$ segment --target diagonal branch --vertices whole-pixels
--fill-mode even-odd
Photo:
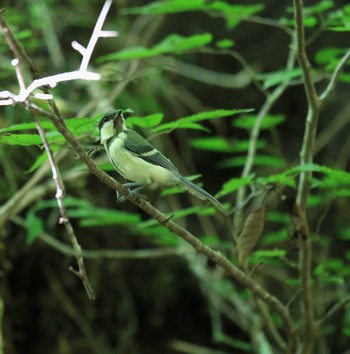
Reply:
[[[141,199],[134,194],[129,194],[127,189],[103,171],[96,167],[94,162],[80,144],[69,131],[64,122],[55,117],[51,117],[52,122],[78,155],[81,160],[85,163],[90,171],[104,183],[124,196],[130,201],[167,228],[173,233],[182,238],[194,248],[216,264],[226,270],[228,275],[250,290],[260,299],[265,302],[274,310],[278,313],[284,323],[287,330],[289,342],[289,347],[292,353],[295,347],[296,341],[296,335],[293,323],[287,308],[275,297],[262,288],[248,276],[236,267],[225,257],[204,244],[192,234],[184,228],[174,222],[161,212],[145,200]]]

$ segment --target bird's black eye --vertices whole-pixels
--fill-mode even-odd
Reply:
[[[99,129],[101,129],[103,125],[109,121],[110,119],[111,118],[107,115],[105,116],[100,120],[99,125]]]

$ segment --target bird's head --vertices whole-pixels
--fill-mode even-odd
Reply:
[[[102,118],[99,123],[99,127],[101,143],[102,144],[109,139],[115,135],[118,134],[127,129],[125,123],[124,116],[123,118],[122,110],[113,110],[113,111],[106,113]]]

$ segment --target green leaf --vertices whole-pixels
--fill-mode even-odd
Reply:
[[[192,1],[184,0],[173,0],[171,1],[154,1],[144,6],[140,7],[133,7],[124,9],[120,12],[124,15],[154,15],[174,13],[184,12],[191,11],[196,11],[205,7],[205,0],[190,0]]]
[[[230,180],[223,184],[221,191],[217,194],[217,197],[219,197],[232,193],[245,186],[250,184],[251,183],[253,179],[253,175],[243,178],[234,178]]]
[[[42,165],[48,160],[48,157],[46,151],[43,151],[37,158],[33,165],[31,166],[27,172],[30,173],[34,171]]]
[[[97,207],[91,203],[83,199],[76,198],[70,197],[65,197],[65,205],[67,209],[68,216],[72,218],[77,218],[80,225],[85,227],[98,226],[108,225],[125,224],[136,224],[140,222],[140,215],[111,209]]]
[[[126,123],[128,127],[135,127],[135,126],[143,128],[151,128],[156,126],[160,124],[163,119],[164,115],[161,113],[158,113],[150,115],[143,117],[130,117],[126,119]]]
[[[343,55],[347,52],[347,49],[340,48],[334,47],[327,47],[329,48],[324,48],[318,51],[315,56],[315,61],[319,64],[325,66],[326,70],[331,71],[338,65],[339,61]]]
[[[0,136],[0,143],[2,143],[12,145],[28,146],[35,145],[41,145],[42,141],[39,135],[37,134],[18,134],[8,133]]]
[[[281,168],[285,167],[285,161],[282,159],[278,157],[270,155],[257,155],[254,160],[254,166],[270,167],[275,168]],[[230,168],[241,167],[245,165],[246,163],[246,156],[238,156],[228,159],[226,159],[217,164],[218,168]]]
[[[304,18],[304,26],[308,28],[312,28],[316,26],[318,23],[318,22],[317,18],[313,16],[309,16],[309,17]]]
[[[191,146],[197,149],[204,150],[222,152],[231,152],[235,151],[235,145],[231,143],[226,139],[222,137],[216,136],[215,137],[193,138],[190,141]]]
[[[260,129],[264,130],[265,129],[270,129],[277,126],[281,124],[285,121],[285,117],[282,113],[278,115],[266,115],[262,121],[261,126],[260,124]],[[236,127],[248,130],[252,129],[256,121],[257,117],[256,115],[246,115],[242,117],[239,117],[233,120],[232,125]]]
[[[25,224],[27,231],[27,244],[30,245],[34,242],[38,235],[42,234],[44,231],[44,224],[41,218],[40,218],[36,215],[34,210],[31,211],[26,214]]]
[[[224,1],[215,1],[207,4],[206,11],[218,11],[222,14],[226,21],[227,28],[232,29],[236,26],[242,22],[242,20],[246,19],[255,14],[263,10],[265,5],[259,4],[247,5],[249,4],[241,5],[231,5]]]
[[[338,32],[349,32],[350,30],[350,26],[336,26],[332,27],[330,27],[327,29],[333,31]]]
[[[334,6],[334,2],[330,0],[322,0],[324,1],[320,1],[315,5],[309,6],[305,6],[304,8],[304,12],[305,16],[308,16],[317,14],[322,13],[331,8]]]
[[[283,249],[275,249],[271,250],[258,250],[253,253],[250,257],[250,263],[254,264],[260,262],[264,262],[268,263],[269,260],[283,257],[286,255],[287,251]]]
[[[216,46],[219,48],[230,48],[234,46],[234,41],[230,39],[223,39],[221,40],[220,40],[216,42]]]
[[[251,112],[253,109],[244,109],[226,110],[222,109],[220,110],[211,111],[207,112],[203,112],[193,115],[181,118],[173,122],[167,123],[160,125],[153,130],[157,132],[171,131],[175,129],[184,128],[188,128],[189,125],[194,124],[201,121],[220,118],[230,116],[237,114]]]
[[[15,124],[8,127],[2,128],[0,130],[0,134],[3,133],[15,131],[33,130],[37,130],[36,125],[34,122],[29,122],[27,123]],[[41,126],[45,129],[54,129],[54,127],[52,123],[47,121],[43,121],[42,123],[41,121]]]
[[[264,82],[263,87],[266,89],[277,85],[284,82],[289,81],[296,78],[301,78],[302,76],[302,71],[299,67],[294,69],[290,70],[283,70],[270,73],[263,73],[265,74],[258,75],[258,79],[263,80],[264,80]]]
[[[99,58],[99,62],[115,60],[126,60],[140,58],[144,58],[151,57],[164,54],[168,54],[172,53],[177,54],[185,52],[191,50],[200,48],[210,43],[213,37],[211,33],[206,33],[202,34],[194,35],[186,37],[176,34],[172,34],[163,39],[161,42],[151,48],[139,47],[127,48],[118,52],[113,53],[103,56]]]

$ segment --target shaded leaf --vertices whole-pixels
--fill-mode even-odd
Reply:
[[[38,235],[39,236],[44,230],[44,225],[42,219],[37,216],[33,210],[32,212],[28,212],[26,216],[25,223],[27,230],[27,244],[30,245],[34,242]]]
[[[300,78],[302,77],[302,71],[300,68],[296,68],[291,70],[290,69],[286,70],[283,70],[270,73],[265,73],[261,75],[258,76],[259,79],[264,80],[264,82],[263,87],[266,89],[277,85],[283,82],[291,80],[291,79]]]
[[[278,157],[269,155],[259,155],[255,157],[254,162],[254,166],[270,167],[277,168],[281,168],[285,167],[285,161],[282,159]],[[239,156],[228,159],[226,159],[220,162],[217,166],[220,168],[224,168],[241,167],[245,165],[246,163],[246,156]]]

